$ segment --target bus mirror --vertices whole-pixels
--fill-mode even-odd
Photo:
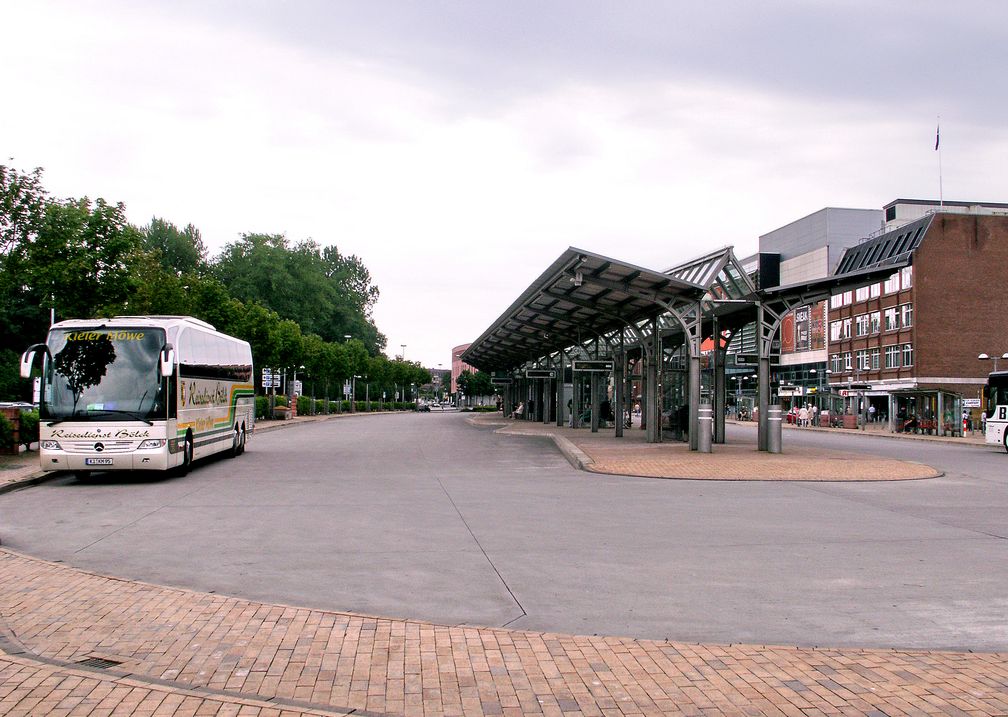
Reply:
[[[167,345],[162,349],[160,366],[162,376],[169,377],[174,374],[175,356],[173,346]]]
[[[20,374],[22,378],[30,378],[34,365],[36,354],[40,350],[48,355],[48,347],[44,344],[35,344],[25,351],[21,358],[20,369]]]
[[[20,373],[21,378],[30,378],[35,356],[35,350],[29,350],[24,353],[21,358]]]

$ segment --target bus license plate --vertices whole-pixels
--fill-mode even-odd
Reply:
[[[113,458],[106,458],[85,458],[85,465],[95,465],[108,466],[113,465]]]

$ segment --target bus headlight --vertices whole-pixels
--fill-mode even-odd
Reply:
[[[158,449],[164,447],[167,439],[147,439],[142,441],[139,447],[140,450],[149,449]]]
[[[50,440],[41,441],[40,445],[42,449],[47,450],[58,451],[62,449],[58,441]]]

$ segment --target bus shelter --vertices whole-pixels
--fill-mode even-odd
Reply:
[[[690,347],[690,355],[699,369],[703,288],[700,284],[572,247],[562,253],[462,355],[462,360],[482,370],[495,373],[498,380],[511,380],[505,386],[505,406],[532,401],[530,417],[540,421],[563,423],[563,409],[574,400],[575,374],[586,374],[592,431],[598,431],[603,398],[599,387],[602,376],[613,378],[615,406],[623,407],[628,348],[634,348],[641,355],[646,399],[643,403],[648,442],[659,442],[658,376],[661,359],[659,320],[665,313],[676,318]],[[695,381],[691,378],[690,393],[700,397],[699,370]],[[623,421],[615,421],[616,436],[622,436]]]

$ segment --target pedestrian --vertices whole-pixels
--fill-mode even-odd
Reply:
[[[819,425],[819,410],[817,405],[813,405],[812,410],[812,414],[811,418],[812,422],[812,425],[818,427]]]
[[[987,415],[985,411],[981,409],[981,433],[986,437],[986,429]]]
[[[875,422],[876,409],[873,404],[868,406],[868,412],[869,422]]]
[[[809,415],[807,406],[802,406],[798,413],[798,423],[799,427],[806,427],[808,423]]]
[[[518,406],[515,409],[511,417],[516,420],[522,417],[525,409],[524,402],[519,402]]]

